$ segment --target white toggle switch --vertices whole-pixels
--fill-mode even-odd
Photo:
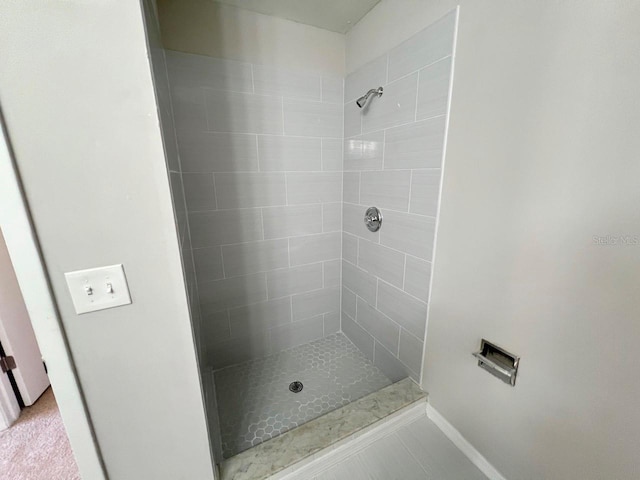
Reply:
[[[80,314],[130,304],[131,299],[122,264],[64,273],[76,312]]]

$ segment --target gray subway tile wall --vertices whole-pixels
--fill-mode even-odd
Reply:
[[[175,113],[178,149],[183,166],[188,218],[194,250],[195,276],[201,291],[200,304],[203,314],[203,337],[208,365],[219,368],[290,347],[339,331],[340,319],[343,141],[343,79],[315,72],[302,72],[175,52],[166,52]]]
[[[209,132],[200,130],[196,131],[178,130],[177,137],[183,172],[200,173],[227,172],[246,172],[259,171],[257,151],[257,140],[256,135],[229,133]]]
[[[170,83],[168,79],[168,53],[153,42],[150,45],[152,73],[154,78],[154,84],[159,111],[162,136],[169,175],[171,196],[173,204],[179,243],[181,260],[185,279],[187,297],[194,331],[196,352],[200,362],[204,359],[206,351],[202,338],[208,332],[203,332],[201,321],[201,312],[199,306],[199,297],[196,273],[194,266],[192,243],[188,213],[189,207],[187,203],[196,204],[210,201],[211,197],[207,194],[201,197],[200,193],[204,191],[198,183],[195,194],[188,197],[184,183],[189,186],[191,179],[186,175],[180,158],[176,135],[176,105],[172,105],[172,95]],[[192,112],[182,110],[177,114],[182,116],[187,123],[200,121],[202,112],[198,107]],[[198,99],[198,93],[194,91],[190,98],[189,92],[178,92],[178,96],[183,95],[183,100],[187,102]],[[215,277],[215,264],[219,259],[214,256],[213,260],[206,266],[212,277]],[[203,183],[207,183],[209,179],[203,179]]]
[[[323,263],[323,284],[325,288],[334,286],[341,287],[341,260],[335,260],[327,261]]]
[[[408,375],[419,381],[442,165],[455,27],[455,11],[394,49],[343,78],[316,72],[303,72],[169,51],[165,53],[175,133],[174,156],[170,161],[172,190],[184,201],[176,203],[176,217],[183,250],[194,259],[185,268],[191,299],[201,318],[201,356],[205,365],[220,368],[307,342],[341,330],[393,380]],[[381,232],[370,233],[363,224],[364,212],[369,205],[379,206],[384,216]],[[370,89],[384,86],[384,96],[371,98],[367,107],[359,109],[354,101]]]
[[[322,149],[322,140],[319,138],[297,137],[274,136],[270,135],[260,135],[258,138],[258,150],[261,161],[260,168],[261,171],[302,171],[317,172],[322,170],[322,163],[321,159]]]
[[[342,265],[342,331],[394,382],[408,375],[420,381],[432,257],[441,180],[456,18],[455,11],[393,49],[347,76],[345,82]],[[364,227],[363,216],[367,208],[374,205],[382,210],[383,220],[380,232],[372,233]],[[384,86],[382,97],[372,96],[365,108],[359,109],[353,101],[371,89]]]

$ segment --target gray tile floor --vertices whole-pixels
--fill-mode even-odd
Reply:
[[[377,440],[358,453],[347,458],[311,480],[462,480],[487,480],[486,476],[447,438],[431,420],[424,416],[381,439]],[[293,475],[292,480],[310,480],[308,475]]]
[[[376,367],[342,334],[338,333],[316,341],[286,350],[264,358],[225,368],[214,372],[219,415],[221,424],[223,455],[228,458],[313,419],[391,384],[390,380]],[[289,383],[299,380],[305,385],[300,393],[289,392]]]

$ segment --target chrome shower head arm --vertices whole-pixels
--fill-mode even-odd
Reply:
[[[356,103],[358,107],[363,108],[366,104],[370,96],[373,95],[382,96],[383,92],[383,87],[381,86],[376,89],[370,89],[366,94],[361,97],[357,99]]]

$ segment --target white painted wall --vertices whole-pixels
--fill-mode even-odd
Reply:
[[[344,74],[345,37],[341,34],[278,18],[264,15],[213,2],[197,0],[157,0],[163,44],[166,49],[215,57],[285,68],[295,70],[305,70],[340,75]]]
[[[63,331],[55,304],[52,299],[47,277],[43,269],[38,245],[34,235],[4,131],[0,141],[0,223],[3,235],[38,344],[48,365],[48,375],[55,393],[56,400],[80,472],[83,478],[102,480],[106,479],[99,449],[96,444],[93,430]],[[14,394],[5,375],[3,379],[1,404],[4,411],[8,413],[4,422],[7,425],[19,415],[19,408],[14,396],[12,403],[5,393]]]
[[[640,110],[639,3],[630,1],[605,2],[591,1],[542,2],[462,0],[442,200],[433,277],[424,382],[433,406],[509,479],[633,479],[640,469],[637,451],[640,440],[640,424],[637,346],[639,339],[640,246],[597,246],[592,236],[640,235],[639,138]],[[347,35],[347,72],[370,60],[456,6],[454,1],[384,0]],[[515,389],[505,385],[478,368],[470,353],[478,348],[482,336],[522,355],[520,375]]]
[[[108,0],[97,3],[76,2],[56,3],[34,0],[4,3],[0,9],[0,99],[55,296],[110,479],[209,479],[213,474],[183,277],[140,3]],[[79,316],[75,314],[63,277],[64,271],[123,262],[133,300],[132,305]]]

